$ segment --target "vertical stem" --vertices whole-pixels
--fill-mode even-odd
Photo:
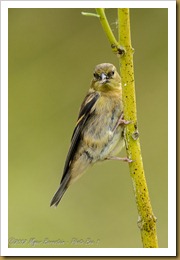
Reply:
[[[135,91],[134,70],[133,65],[133,54],[134,52],[131,44],[130,25],[129,8],[118,8],[119,34],[119,44],[124,50],[124,54],[120,58],[120,73],[122,80],[123,98],[124,112],[124,116],[125,120],[131,120],[133,124],[129,124],[126,128],[125,135],[126,149],[128,157],[135,161],[129,164],[130,174],[132,179],[138,212],[139,217],[138,221],[138,225],[140,229],[143,247],[154,248],[158,247],[158,244],[156,232],[156,219],[152,211],[149,195],[144,172],[143,163],[141,155],[141,151],[139,137],[137,122],[136,104]]]
[[[118,43],[113,33],[106,17],[104,8],[97,8],[96,11],[99,16],[100,21],[105,32],[111,45],[112,51],[116,53],[118,52]]]

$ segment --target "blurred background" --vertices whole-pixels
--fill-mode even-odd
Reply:
[[[132,183],[129,173],[128,164],[115,161],[98,164],[92,167],[86,174],[67,190],[60,204],[56,209],[49,206],[51,199],[59,185],[65,161],[80,105],[89,87],[95,65],[104,62],[110,62],[118,67],[118,60],[111,51],[109,43],[97,18],[81,16],[81,12],[95,12],[94,9],[16,9],[9,9],[9,51],[8,55],[9,61],[9,226],[9,247],[104,247],[133,248],[142,247],[140,232],[137,226],[138,215],[134,196]],[[134,61],[138,118],[138,124],[145,172],[154,214],[157,218],[157,228],[160,247],[168,247],[168,223],[167,150],[167,107],[168,87],[167,82],[168,62],[167,58],[168,36],[167,26],[168,18],[168,9],[147,9],[131,9],[131,24],[132,44],[135,50]],[[117,34],[117,17],[115,9],[107,9],[106,13],[115,34]],[[126,155],[124,150],[120,156]]]

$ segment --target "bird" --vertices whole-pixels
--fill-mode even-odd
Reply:
[[[91,82],[90,87],[81,105],[76,125],[72,135],[71,142],[65,163],[63,173],[58,190],[53,197],[51,201],[50,206],[54,205],[56,208],[68,187],[83,175],[86,170],[97,162],[101,162],[107,160],[120,160],[128,162],[133,162],[128,158],[121,158],[117,156],[123,147],[124,145],[124,129],[126,124],[129,124],[129,121],[124,121],[123,110],[122,93],[121,78],[117,71],[116,67],[110,63],[101,63],[96,66],[93,74],[93,78]]]

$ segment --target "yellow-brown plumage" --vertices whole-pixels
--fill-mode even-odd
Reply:
[[[81,176],[88,167],[99,161],[102,161],[110,159],[116,156],[120,151],[124,145],[123,134],[123,125],[119,119],[121,119],[123,111],[122,104],[122,98],[121,79],[114,65],[108,63],[104,63],[96,66],[94,73],[94,77],[91,83],[91,86],[81,106],[79,115],[75,129],[71,140],[71,144],[64,167],[64,170],[59,189],[54,196],[50,204],[57,206],[66,190],[69,186],[71,184]]]

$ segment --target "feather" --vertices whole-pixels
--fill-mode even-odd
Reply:
[[[101,95],[97,92],[93,92],[89,94],[88,94],[82,104],[79,114],[75,129],[74,130],[71,140],[71,144],[69,150],[65,164],[62,178],[60,183],[60,187],[59,188],[55,194],[50,204],[50,206],[55,205],[56,207],[59,203],[68,186],[68,184],[71,178],[71,171],[70,167],[77,150],[81,137],[82,129],[83,131],[84,126],[94,111],[95,109],[95,104],[100,96]]]

